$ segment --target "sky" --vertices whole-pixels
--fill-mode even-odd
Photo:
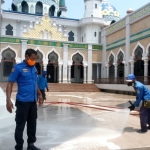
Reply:
[[[148,1],[150,0],[107,0],[110,4],[114,6],[120,14],[121,18],[122,18],[126,15],[126,11],[130,8],[133,8],[131,9],[136,10],[141,7],[150,2]],[[66,1],[66,5],[68,10],[67,11],[66,17],[69,18],[79,19],[83,18],[84,12],[84,0],[64,0]],[[11,3],[9,2],[13,0],[5,0],[5,2],[2,7],[3,9],[8,10],[8,8],[11,8]]]

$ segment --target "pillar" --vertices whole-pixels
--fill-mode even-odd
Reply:
[[[62,75],[62,64],[59,64],[59,83],[63,82],[62,81],[61,77]]]
[[[92,44],[88,44],[88,74],[87,83],[92,83]]]
[[[21,47],[22,45],[21,54],[21,60],[23,61],[25,58],[25,52],[27,49],[27,41],[29,40],[21,40],[22,44]]]
[[[82,82],[87,83],[87,79],[86,81],[87,75],[87,66],[84,66],[84,81]]]
[[[146,58],[142,58],[144,61],[144,83],[147,84],[148,82],[148,61],[149,61],[147,57]]]
[[[130,60],[129,63],[130,61],[130,69],[131,67],[130,73],[133,74],[134,74],[134,60]]]
[[[68,83],[71,83],[71,65],[68,65]]]
[[[56,73],[57,65],[54,65],[54,83],[56,83]]]
[[[67,72],[68,58],[68,45],[70,44],[63,44],[63,83],[67,83]]]

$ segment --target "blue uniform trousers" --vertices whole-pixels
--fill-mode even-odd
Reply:
[[[141,130],[146,131],[147,131],[147,124],[149,124],[150,126],[150,108],[148,108],[144,107],[143,103],[140,109],[140,118]]]
[[[16,144],[15,149],[18,150],[23,150],[23,144],[24,142],[23,137],[23,133],[26,122],[27,122],[27,132],[28,138],[27,142],[28,144],[33,143],[36,141],[36,127],[37,111],[37,106],[36,101],[34,102],[24,102],[16,101],[16,115],[15,120],[16,122],[15,137]]]

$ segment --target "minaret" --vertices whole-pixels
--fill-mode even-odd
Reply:
[[[65,0],[60,0],[59,3],[59,7],[60,13],[61,11],[60,17],[66,17],[66,13],[67,9],[65,2]]]
[[[101,11],[101,0],[84,0],[85,5],[85,9],[84,18],[94,17],[101,18],[102,18]]]

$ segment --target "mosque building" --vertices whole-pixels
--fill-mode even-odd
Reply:
[[[66,13],[68,9],[64,0],[12,0],[11,9],[9,10],[5,10],[1,9],[0,14],[0,71],[0,81],[7,81],[13,65],[19,63],[24,60],[24,54],[26,49],[31,48],[35,49],[38,54],[36,66],[39,75],[43,70],[47,70],[47,74],[48,82],[53,83],[110,83],[124,83],[124,79],[129,73],[133,73],[140,78],[143,82],[148,83],[150,74],[150,25],[146,22],[150,21],[150,3],[149,3],[135,11],[131,9],[127,10],[127,15],[123,18],[120,17],[119,13],[115,7],[109,3],[109,0],[84,0],[84,10],[82,19],[67,18]],[[1,0],[1,4],[5,1]]]

